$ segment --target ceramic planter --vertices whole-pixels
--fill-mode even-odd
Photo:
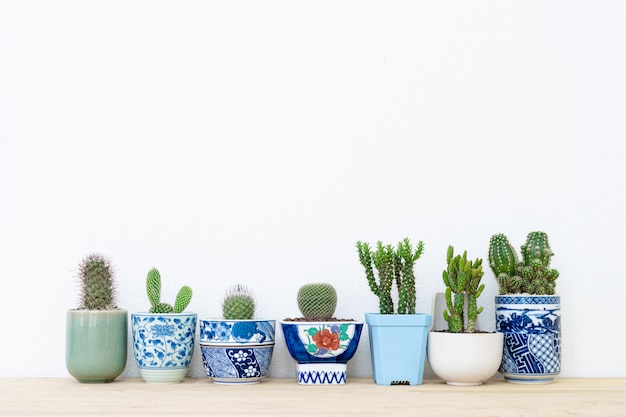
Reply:
[[[142,377],[146,383],[164,384],[181,382],[187,374],[189,365],[193,355],[197,316],[195,313],[172,313],[164,314],[142,313],[134,313],[131,318],[135,358]]]
[[[363,322],[349,321],[307,322],[296,321],[281,321],[285,342],[290,354],[297,362],[297,383],[304,385],[341,385],[346,383],[347,362],[351,359],[357,350],[363,325]]]
[[[217,384],[253,384],[258,383],[266,376],[270,366],[275,342],[275,320],[219,320],[201,320],[200,329],[200,345],[206,374]]]
[[[522,295],[503,295],[495,297],[496,330],[504,334],[503,354],[500,371],[507,381],[517,383],[551,383],[560,372],[561,366],[560,297],[555,295]]]
[[[127,353],[127,311],[122,309],[115,310],[68,310],[66,318],[66,366],[69,373],[80,382],[86,383],[111,382],[122,373],[126,365]]]
[[[429,364],[436,375],[450,385],[461,385],[465,386],[478,385],[489,379],[497,372],[501,362],[502,355],[503,333],[453,333],[437,331],[430,331],[428,338],[427,352]]]
[[[402,315],[394,314],[384,315],[377,313],[365,313],[368,330],[375,384],[383,385],[402,384],[417,385],[422,384],[429,327],[432,319],[432,315],[423,313]]]

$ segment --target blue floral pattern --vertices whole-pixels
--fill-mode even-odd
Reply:
[[[196,314],[132,314],[132,327],[135,358],[140,368],[181,368],[188,367],[193,354],[196,323]]]
[[[257,381],[266,375],[270,365],[273,349],[273,345],[252,347],[232,348],[226,348],[201,345],[203,361],[207,376],[214,378],[215,382],[236,383],[248,383]]]

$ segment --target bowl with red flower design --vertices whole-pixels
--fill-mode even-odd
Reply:
[[[346,364],[355,354],[360,339],[363,323],[354,321],[304,322],[281,321],[281,325],[287,347],[290,354],[297,362],[298,382],[305,385],[334,384],[341,384],[345,383]]]

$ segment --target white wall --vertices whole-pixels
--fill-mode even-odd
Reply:
[[[489,236],[504,231],[517,248],[531,229],[548,231],[555,254],[552,264],[562,272],[557,289],[563,298],[563,377],[626,376],[621,325],[626,286],[621,265],[625,249],[626,107],[626,3],[619,1],[227,1],[158,2],[1,1],[0,10],[0,254],[2,309],[13,316],[4,322],[0,350],[0,377],[64,377],[65,310],[76,307],[74,273],[82,256],[95,250],[110,255],[118,269],[120,304],[131,312],[146,310],[145,275],[153,265],[161,270],[168,299],[185,283],[195,288],[191,309],[203,317],[218,316],[220,296],[227,286],[241,281],[254,289],[259,301],[258,316],[280,319],[298,314],[294,296],[300,285],[313,281],[332,281],[340,295],[337,316],[359,318],[378,307],[369,290],[354,247],[355,240],[396,242],[405,237],[426,242],[425,256],[417,263],[419,311],[429,311],[433,292],[441,290],[447,244],[486,259]],[[280,338],[271,369],[272,376],[292,376],[295,368]],[[371,376],[367,336],[349,367],[352,376]],[[487,268],[483,321],[492,327],[495,280]],[[196,354],[191,375],[203,376],[200,355]],[[139,375],[131,355],[125,376]]]

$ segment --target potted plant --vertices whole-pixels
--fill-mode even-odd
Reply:
[[[507,381],[521,383],[551,383],[560,372],[561,367],[560,296],[555,295],[555,281],[559,275],[557,270],[550,268],[550,261],[554,254],[550,247],[547,234],[540,231],[528,233],[525,244],[521,246],[521,260],[504,234],[493,235],[490,240],[489,253],[489,264],[499,284],[500,295],[495,297],[496,329],[504,334],[503,355],[500,371]]]
[[[237,284],[227,290],[222,302],[222,319],[215,319],[201,320],[200,333],[200,345],[206,374],[217,384],[251,384],[258,383],[266,376],[270,366],[275,342],[275,320],[258,320],[253,318],[256,308],[255,298],[245,285]]]
[[[127,353],[127,311],[117,307],[114,271],[110,261],[107,257],[99,254],[88,254],[79,264],[78,280],[80,291],[79,309],[69,310],[66,317],[66,366],[70,374],[81,383],[111,382],[122,373],[126,365]]]
[[[360,263],[364,266],[367,279],[371,290],[379,299],[379,313],[366,313],[365,316],[368,327],[374,377],[376,383],[380,385],[403,384],[418,385],[422,383],[429,326],[432,318],[430,314],[416,313],[416,292],[415,288],[414,265],[423,252],[424,244],[420,240],[415,250],[407,237],[394,248],[392,245],[384,245],[379,240],[376,251],[372,251],[367,243],[356,242]],[[398,292],[398,308],[395,312],[391,291],[394,281]],[[378,280],[375,275],[374,267],[377,271]]]
[[[484,308],[477,306],[477,301],[485,286],[479,282],[484,274],[482,267],[482,259],[468,260],[466,251],[461,255],[454,255],[454,248],[449,245],[447,253],[447,268],[443,272],[443,280],[446,287],[445,297],[436,296],[433,305],[433,318],[440,308],[439,304],[443,298],[446,302],[441,315],[447,323],[447,330],[436,329],[429,332],[427,350],[429,364],[436,375],[451,385],[479,385],[494,375],[498,370],[501,361],[503,337],[502,333],[479,331],[476,327],[477,318]]]
[[[153,267],[147,274],[146,285],[147,293],[151,306],[149,312],[139,313],[133,313],[131,317],[134,348],[134,355],[142,377],[146,383],[177,383],[182,381],[187,374],[193,353],[197,314],[184,312],[193,297],[191,287],[183,286],[178,293],[174,305],[161,302],[161,277],[159,271]]]
[[[298,306],[303,317],[295,319],[285,319],[281,323],[286,345],[292,358],[297,361],[297,383],[304,385],[340,385],[346,383],[347,362],[352,358],[357,349],[362,329],[363,323],[352,320],[344,320],[333,317],[337,302],[337,294],[335,288],[327,283],[311,283],[302,286],[298,291],[297,300]]]

